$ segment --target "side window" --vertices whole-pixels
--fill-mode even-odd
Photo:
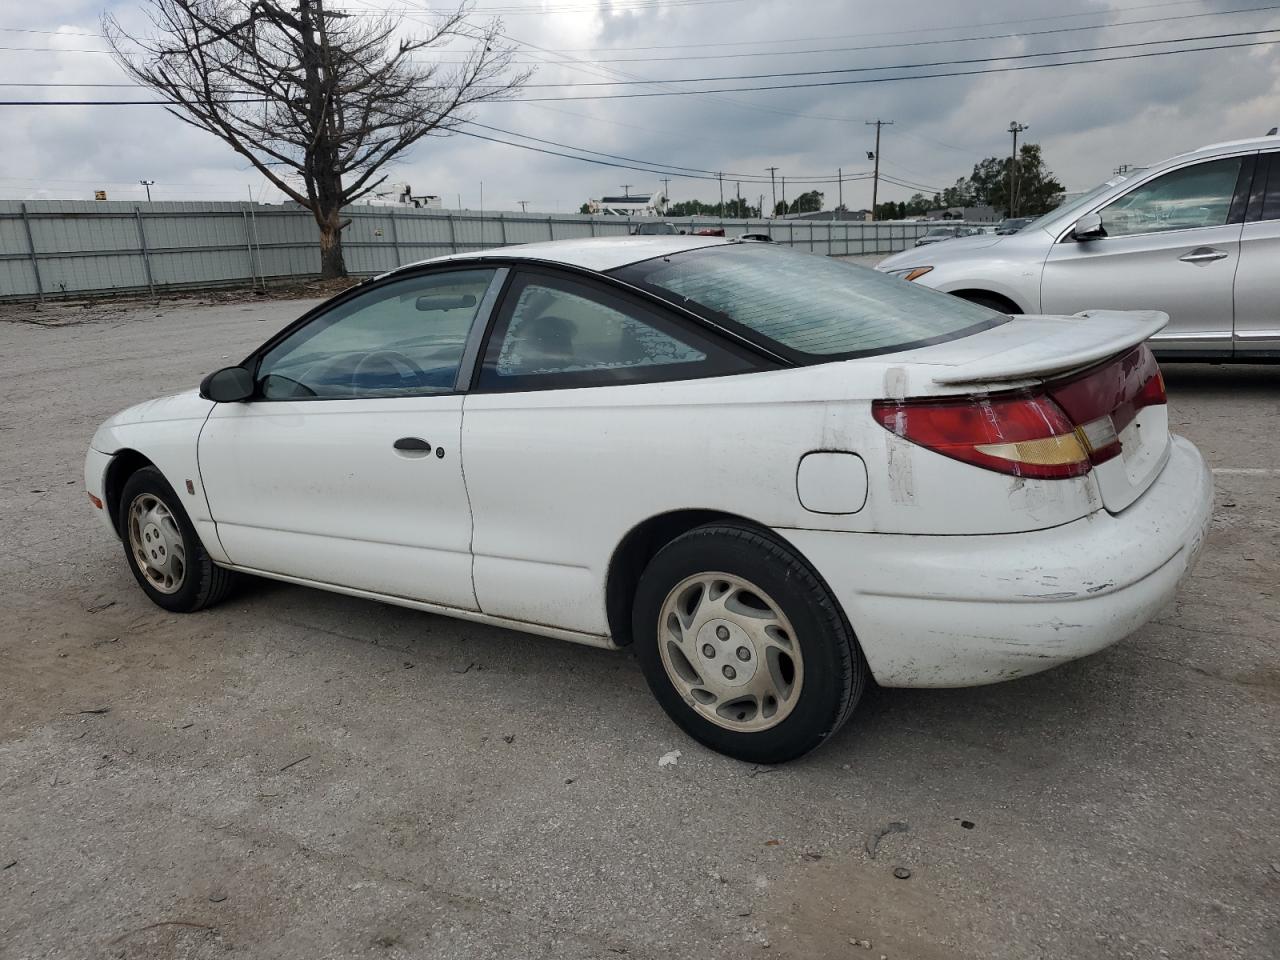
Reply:
[[[1258,176],[1266,175],[1266,184],[1263,196],[1261,215],[1261,220],[1280,220],[1280,153],[1273,153],[1268,155],[1264,154],[1263,158],[1268,161],[1264,167],[1260,168]]]
[[[614,294],[566,279],[530,276],[519,278],[508,293],[502,312],[491,335],[477,386],[482,390],[503,391],[576,387],[695,378],[750,369],[752,364],[655,311]]]
[[[1170,172],[1134,189],[1100,211],[1104,229],[1109,237],[1143,234],[1223,225],[1227,223],[1243,157],[1233,157],[1194,165]]]
[[[274,346],[263,357],[258,369],[259,390],[264,399],[357,398],[424,395],[453,392],[467,337],[495,270],[476,268],[407,278],[377,287],[322,314]]]

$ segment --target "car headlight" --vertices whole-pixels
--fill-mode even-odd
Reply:
[[[921,266],[916,267],[896,269],[885,271],[888,275],[909,281],[913,281],[932,271],[933,266]]]

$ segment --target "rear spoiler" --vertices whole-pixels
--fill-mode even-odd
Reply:
[[[1124,351],[1144,341],[1165,327],[1169,321],[1168,313],[1157,311],[1087,310],[1071,316],[1037,316],[1034,320],[1055,322],[1058,328],[1048,335],[1031,342],[1016,343],[1006,350],[951,367],[932,379],[939,385],[957,385],[1040,379],[1080,369]],[[1017,323],[1021,318],[1015,316],[1012,322]]]

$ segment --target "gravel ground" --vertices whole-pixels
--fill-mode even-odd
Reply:
[[[1167,367],[1175,428],[1197,442],[1218,472],[1214,525],[1202,560],[1170,609],[1130,639],[1090,659],[1010,684],[956,691],[871,691],[848,727],[821,751],[782,769],[754,769],[710,753],[681,736],[652,702],[632,658],[275,583],[251,582],[221,607],[191,617],[172,616],[146,602],[83,496],[82,453],[97,423],[116,408],[195,385],[202,373],[240,356],[309,305],[309,301],[100,307],[0,315],[0,652],[0,958],[601,958],[605,957],[968,958],[1273,958],[1280,954],[1280,813],[1276,731],[1280,729],[1280,367]]]

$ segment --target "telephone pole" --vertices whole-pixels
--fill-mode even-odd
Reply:
[[[785,190],[785,175],[781,177],[781,189],[783,212],[784,217],[787,211],[787,204]]]
[[[837,210],[843,210],[842,177],[842,168],[838,168],[838,176],[837,180],[838,186],[838,203]]]
[[[155,184],[156,181],[152,179],[143,179],[138,182],[145,187],[146,191],[147,201],[151,202],[151,194],[150,187]]]
[[[1016,217],[1017,203],[1017,139],[1019,133],[1029,129],[1029,125],[1025,125],[1015,121],[1011,121],[1007,130],[1012,134],[1012,149],[1009,176],[1009,218]]]
[[[777,197],[775,177],[776,171],[780,168],[774,167],[770,167],[766,168],[771,175],[771,186],[773,205],[769,217],[775,215],[777,203]]]
[[[669,188],[670,178],[662,178],[660,182],[662,182],[664,186],[662,210],[665,216],[666,209],[669,202]]]
[[[876,129],[876,138],[874,152],[873,192],[872,203],[872,221],[876,219],[876,208],[878,200],[878,184],[881,146],[881,128],[885,125],[893,125],[894,121],[884,121],[880,119],[864,123],[864,125],[873,125]]]
[[[736,191],[737,201],[735,213],[736,217],[745,219],[742,206],[741,189],[741,182],[736,180]]]
[[[723,173],[717,173],[717,177],[719,184],[719,215],[722,219],[724,216],[724,205],[723,182]]]
[[[629,192],[632,185],[628,184],[621,185],[624,192],[624,198],[629,198],[630,194]]]
[[[527,203],[530,201],[524,200],[515,201],[520,204],[522,209],[522,213],[527,212]]]

